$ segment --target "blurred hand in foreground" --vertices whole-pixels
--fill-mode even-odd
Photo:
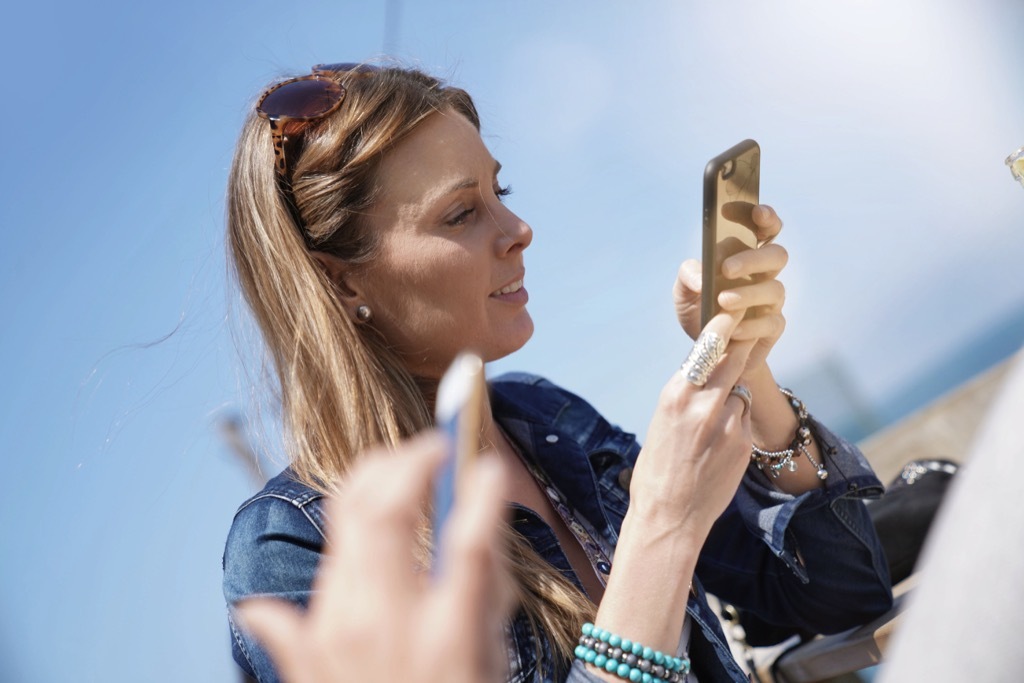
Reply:
[[[429,435],[411,440],[394,453],[372,452],[361,459],[338,496],[330,502],[328,547],[314,583],[314,593],[307,612],[279,599],[252,598],[237,606],[239,621],[264,644],[284,680],[294,683],[333,683],[350,680],[472,683],[504,680],[502,628],[510,597],[499,540],[505,499],[505,475],[497,458],[485,456],[472,464],[460,486],[454,509],[441,535],[440,575],[430,576],[416,568],[417,531],[433,477],[444,459],[445,443],[438,435]]]

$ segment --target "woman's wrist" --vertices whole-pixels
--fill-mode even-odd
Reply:
[[[766,364],[757,369],[744,374],[741,381],[750,389],[753,397],[751,412],[752,437],[755,447],[768,451],[781,453],[792,447],[802,424],[792,400],[780,389]],[[805,442],[801,439],[804,447],[793,453],[795,469],[779,472],[778,478],[771,478],[772,483],[781,490],[795,495],[824,486],[823,472],[827,472],[827,464],[813,436]]]
[[[792,440],[799,422],[792,409],[788,398],[780,392],[777,382],[767,365],[762,365],[759,369],[744,373],[741,381],[751,392],[753,399],[751,409],[751,430],[754,444],[767,450],[775,450],[786,447]]]
[[[617,545],[611,574],[594,623],[603,628],[666,653],[674,653],[677,646],[696,562],[706,534],[697,539],[686,524],[668,523],[662,517],[637,514],[631,507],[624,520]]]
[[[660,505],[653,501],[646,502],[640,497],[633,497],[621,526],[616,551],[617,558],[623,548],[631,545],[644,552],[650,550],[660,554],[679,555],[674,559],[685,560],[692,553],[694,562],[715,520],[700,520],[693,516],[678,512],[678,506]]]

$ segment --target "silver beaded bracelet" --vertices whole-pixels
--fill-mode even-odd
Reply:
[[[809,424],[809,416],[805,404],[788,389],[780,387],[779,390],[788,398],[798,420],[798,426],[793,440],[786,449],[775,451],[765,450],[753,445],[751,456],[752,461],[761,471],[765,471],[773,478],[778,478],[784,469],[794,473],[797,469],[797,463],[794,458],[801,453],[816,469],[816,474],[822,481],[829,477],[823,463],[816,462],[807,447],[811,444],[812,436]]]

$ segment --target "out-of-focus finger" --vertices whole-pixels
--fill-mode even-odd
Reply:
[[[504,563],[500,528],[503,523],[507,493],[507,472],[495,454],[486,454],[475,463],[467,478],[472,483],[455,505],[449,523],[444,531],[444,571],[439,580],[437,592],[434,596],[436,608],[445,615],[445,621],[455,629],[465,631],[459,641],[472,646],[472,640],[485,640],[476,644],[476,650],[496,651],[500,649],[500,627],[511,605],[512,590]]]
[[[235,619],[243,629],[252,633],[268,652],[282,677],[288,680],[313,680],[307,676],[303,678],[303,668],[305,659],[304,624],[300,610],[293,605],[284,601],[268,598],[252,598],[239,603],[235,608],[233,614]]]
[[[749,249],[743,250],[725,259],[722,264],[722,273],[726,278],[735,280],[740,278],[756,276],[760,278],[774,277],[783,270],[788,262],[788,251],[779,244],[771,244],[758,249]]]
[[[734,288],[721,293],[718,302],[721,308],[728,311],[742,311],[759,306],[768,307],[774,310],[780,310],[785,300],[785,286],[777,280],[772,279],[757,283]]]
[[[328,539],[331,544],[324,571],[318,573],[317,590],[353,594],[352,586],[360,585],[359,593],[372,602],[381,592],[400,593],[413,590],[418,584],[414,579],[414,551],[423,505],[429,494],[433,476],[445,456],[445,441],[438,433],[431,433],[410,439],[394,453],[375,452],[364,456],[340,493],[327,507],[330,523]]]
[[[494,577],[490,571],[497,549],[496,539],[504,512],[504,501],[506,497],[506,472],[500,460],[493,454],[482,456],[467,475],[468,484],[464,493],[456,502],[448,523],[443,531],[444,541],[442,547],[445,558],[443,564],[445,571],[442,581],[442,591],[454,589],[466,600],[478,595]]]

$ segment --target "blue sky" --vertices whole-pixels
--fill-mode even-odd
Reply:
[[[1024,310],[1024,280],[1016,276],[1024,246],[1024,191],[1011,179],[1002,159],[1024,143],[1024,5],[1014,0],[968,3],[869,0],[690,3],[405,2],[394,18],[389,52],[470,90],[482,113],[485,136],[515,193],[509,202],[536,230],[526,276],[538,332],[524,350],[493,367],[542,373],[589,398],[613,420],[642,435],[658,391],[689,347],[673,321],[669,291],[678,262],[699,253],[700,179],[705,161],[744,137],[758,138],[763,150],[762,195],[786,221],[788,331],[772,357],[779,379],[812,388],[826,367],[842,367],[860,400],[874,407],[942,362],[952,350]],[[223,188],[237,129],[264,82],[321,62],[361,60],[385,52],[385,3],[191,2],[22,3],[8,13],[1,53],[7,66],[0,262],[0,356],[8,359],[0,432],[4,471],[0,505],[0,679],[22,681],[232,680],[218,567],[231,512],[253,489],[218,433],[219,419],[258,406],[260,367],[240,368],[256,339],[224,269]],[[272,425],[263,447],[274,452]]]

